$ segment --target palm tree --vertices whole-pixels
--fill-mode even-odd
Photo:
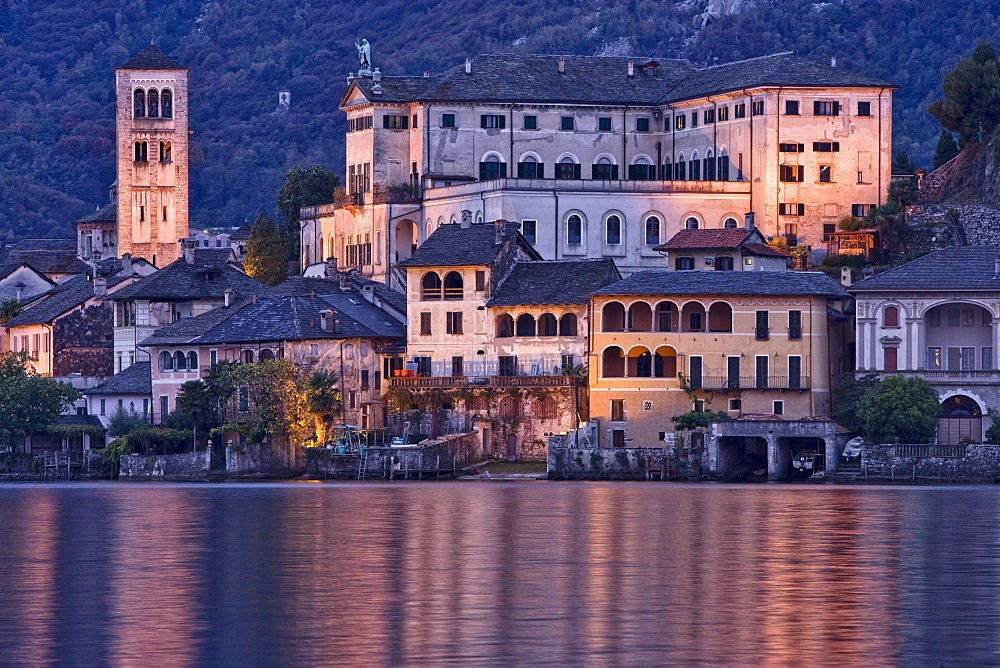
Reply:
[[[569,379],[573,388],[574,406],[574,414],[576,418],[575,439],[575,445],[579,448],[579,424],[581,420],[579,404],[579,396],[580,388],[586,386],[589,382],[589,368],[584,364],[573,365],[571,364],[565,364],[562,369],[563,375]]]
[[[317,419],[322,428],[322,437],[318,442],[325,444],[333,418],[342,413],[343,409],[342,393],[338,387],[339,377],[333,372],[316,371],[309,376],[307,386],[307,394],[309,410]]]
[[[18,315],[23,311],[23,306],[16,298],[7,299],[0,302],[0,324],[6,323]]]
[[[208,417],[213,410],[212,397],[205,383],[199,380],[191,380],[182,384],[177,399],[176,409],[178,413],[189,415],[192,421],[194,437],[193,451],[197,451],[197,427],[200,421]]]

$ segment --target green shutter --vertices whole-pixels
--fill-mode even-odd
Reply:
[[[498,126],[501,130],[505,128],[505,123],[506,117],[502,115],[501,115],[499,116],[498,117]]]
[[[582,178],[581,173],[581,165],[579,164],[574,164],[573,169],[574,179],[580,179]]]
[[[544,167],[543,163],[537,163],[536,168],[536,178],[540,179],[544,178]]]
[[[592,177],[590,177],[594,180],[598,180],[599,179],[598,172],[598,165],[593,163],[592,168]]]
[[[618,173],[619,168],[618,165],[612,165],[611,168],[611,180],[618,180],[619,178],[619,171]]]
[[[390,127],[390,116],[384,114],[383,119],[383,128],[385,129],[389,129]]]
[[[481,162],[479,165],[479,180],[487,180],[486,172],[487,168],[487,163]]]
[[[485,115],[481,115],[481,128],[486,130],[487,126],[487,115],[483,114]]]
[[[505,163],[499,163],[499,177],[502,178],[506,178],[507,174],[507,164]]]

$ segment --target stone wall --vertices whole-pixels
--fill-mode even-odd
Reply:
[[[268,473],[275,474],[305,469],[305,460],[302,448],[292,445],[285,437],[272,436],[268,443],[256,443],[239,446],[227,445],[226,450],[226,473],[230,475],[239,475]]]
[[[415,447],[394,448],[390,447],[366,448],[364,478],[413,479],[449,474],[447,472],[459,470],[484,460],[481,432],[473,431],[465,434],[453,434],[425,441]],[[310,476],[321,479],[333,477],[357,479],[362,463],[361,454],[336,455],[332,450],[312,449],[308,455]]]
[[[1000,445],[976,444],[954,446],[898,445],[867,445],[865,456],[862,458],[860,478],[864,479],[906,481],[912,480],[977,481],[1000,481]],[[961,456],[935,456],[933,455],[957,455]]]
[[[110,377],[113,373],[113,312],[109,303],[89,306],[81,310],[76,310],[56,320],[53,326],[53,376],[63,376],[74,373],[90,377]]]
[[[580,448],[572,447],[569,436],[553,436],[548,439],[547,473],[551,480],[644,480],[647,476],[647,463],[652,464],[657,471],[651,475],[655,479],[662,479],[685,480],[700,480],[707,469],[704,448],[663,447],[659,448]]]
[[[979,245],[1000,246],[1000,209],[989,206],[969,204],[919,204],[907,208],[909,226],[914,233],[922,230],[929,233],[930,248],[918,248],[915,250],[928,250],[956,245]],[[957,219],[958,229],[954,226]],[[922,237],[918,234],[918,240]]]
[[[125,455],[121,457],[121,478],[198,478],[207,476],[209,469],[209,452],[197,452],[171,455]]]

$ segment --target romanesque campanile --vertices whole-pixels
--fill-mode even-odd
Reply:
[[[181,252],[179,240],[188,237],[188,70],[151,44],[116,70],[118,221],[118,252],[146,259],[161,268],[179,258]]]

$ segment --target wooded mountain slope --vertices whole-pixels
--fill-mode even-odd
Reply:
[[[895,96],[895,145],[920,164],[928,165],[939,129],[924,109],[940,92],[940,77],[983,38],[998,43],[998,7],[992,0],[846,0],[842,2],[809,2],[805,0],[748,0],[740,12],[702,25],[708,0],[503,0],[473,5],[464,0],[391,0],[329,3],[305,0],[56,0],[52,2],[0,0],[0,239],[70,235],[72,221],[107,201],[107,186],[114,180],[113,69],[152,41],[192,70],[192,225],[236,225],[272,207],[286,170],[294,164],[321,163],[339,172],[343,169],[343,115],[335,108],[345,87],[345,74],[358,66],[353,41],[364,36],[371,42],[373,62],[385,74],[415,74],[459,65],[468,54],[502,51],[585,54],[633,54],[689,58],[700,63],[721,62],[792,49],[824,60],[836,55],[839,66],[881,77],[902,86]],[[291,112],[276,114],[278,90],[292,91]]]

